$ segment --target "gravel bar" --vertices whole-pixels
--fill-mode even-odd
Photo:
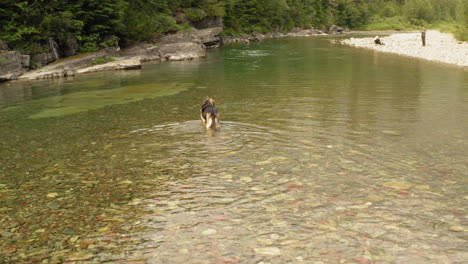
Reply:
[[[451,34],[443,33],[437,31],[431,30],[426,32],[426,46],[422,46],[421,35],[419,32],[401,33],[392,34],[388,36],[380,37],[385,45],[378,45],[374,44],[374,37],[356,38],[351,38],[342,40],[342,43],[348,45],[365,48],[408,56],[457,65],[464,67],[468,66],[468,42],[457,41]]]

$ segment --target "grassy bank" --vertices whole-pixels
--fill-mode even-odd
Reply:
[[[364,30],[378,31],[383,30],[399,30],[403,31],[418,30],[424,24],[427,30],[437,30],[447,33],[452,33],[457,40],[468,41],[468,1],[464,0],[407,0],[405,1],[381,0],[368,1],[368,11],[369,17],[365,24],[359,29]]]
[[[433,25],[433,28],[446,33],[452,33],[455,37],[457,39],[463,41],[468,41],[468,28],[461,25],[454,23],[444,22]]]

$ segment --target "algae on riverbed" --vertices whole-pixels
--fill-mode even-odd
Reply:
[[[61,96],[54,96],[30,102],[36,104],[42,104],[52,108],[47,108],[28,117],[32,119],[36,119],[61,116],[102,108],[106,106],[117,104],[124,104],[150,98],[173,95],[188,89],[190,87],[194,85],[190,83],[174,83],[170,84],[144,84],[125,86],[113,89],[71,93]]]

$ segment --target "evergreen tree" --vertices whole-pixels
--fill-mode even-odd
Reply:
[[[455,34],[461,39],[468,39],[468,0],[462,0],[145,0],[77,0],[73,1],[57,0],[0,0],[0,39],[10,47],[31,54],[47,51],[44,46],[48,38],[53,38],[60,44],[66,43],[69,39],[78,39],[82,51],[92,51],[119,43],[125,45],[141,41],[152,41],[161,35],[188,27],[190,25],[178,25],[174,19],[175,13],[184,12],[192,23],[207,18],[224,17],[225,34],[238,34],[255,32],[286,31],[296,27],[311,27],[321,28],[334,24],[350,28],[363,28],[370,23],[376,24],[383,23],[385,29],[401,29],[424,23],[450,23]]]

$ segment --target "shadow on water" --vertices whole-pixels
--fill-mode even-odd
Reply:
[[[206,60],[148,65],[133,74],[95,74],[59,82],[15,83],[0,86],[0,236],[0,262],[15,263],[315,263],[462,263],[466,257],[465,219],[468,127],[465,121],[467,71],[449,66],[342,46],[320,37],[272,40],[249,46],[232,45],[211,52]],[[220,131],[206,131],[198,119],[201,100],[208,95],[216,96],[221,116]]]

